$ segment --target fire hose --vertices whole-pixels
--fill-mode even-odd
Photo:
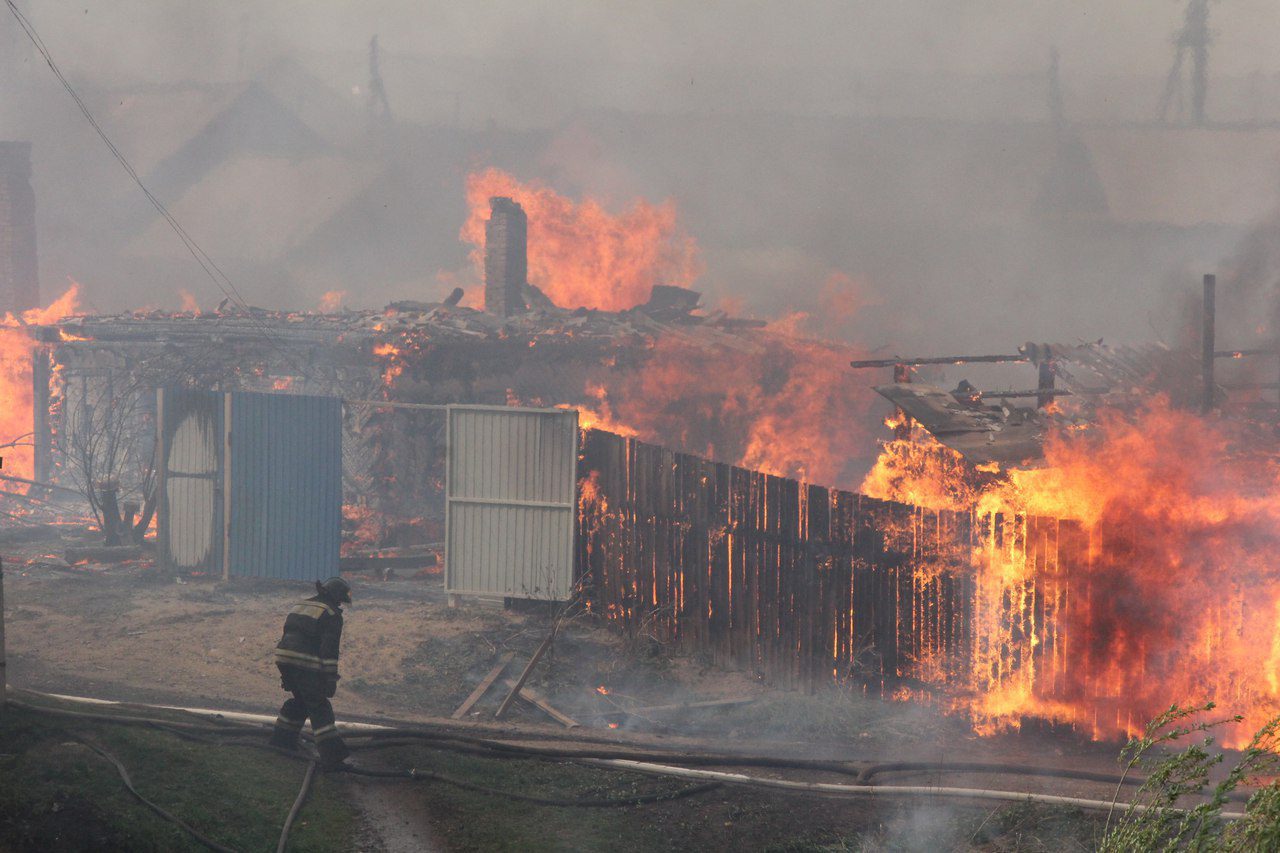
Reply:
[[[370,742],[351,745],[355,749],[374,749],[422,741],[444,750],[500,757],[566,760],[594,766],[693,780],[702,783],[678,791],[611,799],[556,799],[500,790],[426,770],[377,770],[347,766],[339,768],[350,775],[373,779],[435,781],[465,789],[541,805],[584,807],[632,806],[674,800],[703,793],[725,784],[835,797],[934,797],[1011,802],[1029,802],[1094,810],[1114,810],[1114,801],[994,789],[915,785],[840,784],[779,779],[662,763],[674,761],[682,765],[749,766],[828,771],[852,775],[863,784],[879,773],[924,771],[1016,773],[1109,782],[1119,781],[1118,775],[1030,765],[965,762],[895,762],[855,768],[839,762],[736,755],[690,754],[613,749],[572,750],[502,742],[498,740],[427,728],[393,727],[363,724],[347,737]],[[236,715],[251,719],[240,723],[190,722],[129,715],[84,712],[33,705],[10,699],[9,705],[37,712],[101,722],[159,728],[180,736],[224,746],[259,732],[262,715]],[[284,851],[293,821],[304,804],[314,771],[313,758],[256,742],[244,744],[273,750],[310,763],[302,787],[282,831],[278,851]],[[185,829],[210,849],[228,850],[202,837],[193,829],[138,794],[119,761],[111,757],[131,793],[159,815]],[[1243,812],[1223,812],[1221,818],[1232,820],[1244,817]],[[64,700],[104,704],[100,701],[58,696]],[[1143,811],[1150,807],[1134,803],[1134,810]],[[161,708],[170,711],[191,712],[180,708]]]

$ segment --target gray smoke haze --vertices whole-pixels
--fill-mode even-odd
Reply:
[[[819,330],[888,352],[1005,351],[1026,340],[1178,338],[1184,295],[1275,208],[1280,158],[1280,4],[1250,0],[1213,5],[1209,129],[1154,123],[1185,3],[1170,0],[914,0],[910,2],[532,2],[457,3],[141,2],[86,5],[36,0],[23,5],[65,71],[149,184],[255,304],[314,308],[326,291],[347,291],[346,305],[372,307],[403,298],[434,299],[448,291],[436,274],[466,267],[466,248],[458,243],[466,174],[489,165],[621,208],[637,197],[674,200],[706,263],[700,286],[710,301],[769,317],[801,309],[819,317],[832,278],[854,282],[857,315]],[[0,107],[6,137],[33,141],[44,291],[53,296],[73,276],[99,310],[178,305],[184,290],[208,306],[221,298],[97,141],[7,15],[2,22],[8,85]],[[370,118],[368,39],[377,33],[392,124]],[[1048,63],[1057,48],[1063,121],[1052,115]]]

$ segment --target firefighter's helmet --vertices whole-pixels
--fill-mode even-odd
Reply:
[[[349,583],[342,578],[336,576],[330,578],[322,583],[317,580],[316,585],[317,592],[333,601],[340,603],[351,603],[351,588]]]

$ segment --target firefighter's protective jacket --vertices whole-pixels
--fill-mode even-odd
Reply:
[[[275,650],[276,664],[319,673],[334,681],[338,679],[338,661],[343,619],[341,608],[317,595],[298,603],[286,617],[283,635]]]

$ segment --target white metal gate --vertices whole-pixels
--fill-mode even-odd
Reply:
[[[448,408],[448,444],[446,490],[446,590],[452,594],[562,601],[569,599],[573,585],[578,425],[577,411],[460,405]]]

